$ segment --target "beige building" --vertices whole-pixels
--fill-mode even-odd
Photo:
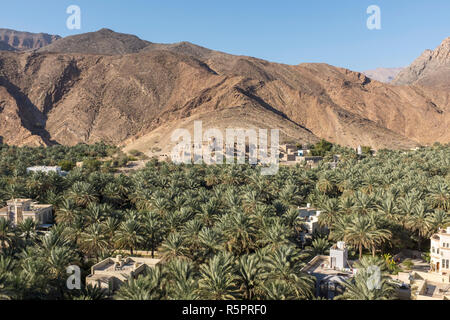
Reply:
[[[319,226],[319,217],[322,212],[310,206],[312,205],[308,203],[306,207],[298,208],[299,217],[303,223],[305,230],[301,235],[302,241],[306,241],[306,238],[312,237],[313,234],[317,232],[325,232],[328,230]]]
[[[450,300],[450,268],[449,264],[450,256],[450,226],[446,229],[442,229],[431,237],[430,262],[430,267],[429,271],[425,270],[421,271],[413,271],[404,276],[403,282],[411,286],[411,299],[416,300]]]
[[[433,272],[442,275],[450,275],[450,226],[446,229],[442,229],[431,237],[431,250],[430,254],[431,260],[431,272]]]
[[[86,277],[86,285],[96,286],[106,290],[110,293],[112,293],[117,290],[120,286],[131,278],[137,278],[137,276],[145,272],[147,267],[155,267],[160,261],[160,259],[145,258],[139,257],[131,257],[123,258],[120,254],[114,258],[108,258],[92,266],[90,275]]]
[[[19,224],[27,219],[31,219],[39,225],[50,224],[52,221],[52,205],[46,204],[39,204],[36,202],[34,202],[30,199],[14,199],[7,201],[7,206],[1,209],[0,210],[0,217],[9,220],[14,226]]]

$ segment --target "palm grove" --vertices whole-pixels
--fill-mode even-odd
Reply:
[[[142,276],[123,285],[113,299],[314,299],[315,281],[313,277],[302,272],[301,268],[317,254],[325,254],[334,241],[346,241],[354,250],[350,254],[359,260],[360,274],[346,284],[346,292],[340,299],[395,299],[394,291],[384,275],[381,288],[368,291],[366,267],[377,263],[386,273],[394,272],[382,258],[383,254],[398,252],[402,248],[428,250],[428,236],[449,223],[450,193],[450,145],[438,145],[409,152],[380,150],[376,157],[367,156],[360,159],[353,150],[335,146],[326,152],[324,162],[316,169],[309,170],[299,167],[281,167],[276,176],[260,176],[260,169],[245,165],[175,165],[168,162],[149,161],[145,168],[128,175],[114,173],[110,161],[106,163],[94,159],[114,158],[118,149],[101,144],[70,147],[22,148],[0,145],[0,199],[2,203],[11,198],[25,197],[54,205],[56,225],[46,234],[39,234],[33,222],[26,220],[14,229],[6,220],[0,219],[0,299],[107,299],[97,288],[85,287],[81,290],[66,289],[67,266],[75,264],[81,266],[85,277],[93,264],[122,250],[132,255],[138,250],[146,250],[162,259],[162,263]],[[329,234],[315,234],[312,243],[302,244],[299,236],[304,227],[296,208],[308,202],[322,210],[319,223],[328,228]],[[26,167],[35,164],[55,165],[61,162],[72,170],[66,177],[50,174],[26,174]],[[327,164],[334,154],[342,154],[338,169],[332,171]],[[72,168],[78,160],[89,164],[81,168]]]

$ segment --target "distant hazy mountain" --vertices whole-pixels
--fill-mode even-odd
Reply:
[[[38,49],[48,45],[62,37],[55,35],[51,35],[43,33],[34,33],[24,32],[7,29],[0,29],[0,50],[5,51],[22,51]]]
[[[394,80],[394,79],[403,68],[376,68],[378,69],[365,71],[363,73],[368,77],[374,80],[379,81],[385,83],[389,83]]]
[[[0,139],[5,143],[19,145],[48,145],[54,143],[69,145],[102,141],[144,151],[157,147],[166,152],[172,148],[171,133],[176,128],[193,129],[193,121],[202,120],[205,128],[254,128],[279,129],[281,141],[296,141],[300,143],[313,143],[322,138],[347,146],[369,145],[375,148],[409,148],[422,144],[450,141],[449,121],[450,103],[448,91],[425,87],[395,86],[374,81],[360,73],[324,64],[308,63],[295,66],[275,63],[250,57],[226,54],[184,42],[173,44],[155,44],[132,36],[103,29],[99,31],[60,39],[36,51],[30,52],[0,52]]]
[[[444,89],[450,89],[450,37],[448,37],[434,50],[427,50],[408,67],[398,74],[398,75],[392,83],[397,85],[416,84]]]

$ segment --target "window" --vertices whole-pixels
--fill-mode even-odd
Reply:
[[[435,253],[435,249],[436,248],[432,247],[432,253]]]

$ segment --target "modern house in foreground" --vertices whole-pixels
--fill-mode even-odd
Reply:
[[[450,226],[449,228],[438,230],[440,231],[431,236],[430,261],[429,269],[425,268],[420,268],[407,272],[400,272],[395,276],[390,276],[400,283],[411,288],[409,296],[405,296],[405,299],[422,300],[450,300],[450,271],[449,267],[450,253]]]
[[[450,275],[450,226],[446,229],[442,229],[431,237],[431,250],[430,254],[431,260],[431,272],[437,273],[441,275]]]
[[[10,221],[13,225],[17,225],[26,220],[27,219],[32,219],[36,224],[40,226],[52,223],[53,214],[52,211],[53,207],[49,204],[39,204],[36,202],[34,202],[30,199],[12,199],[7,202],[7,206],[0,209],[0,217]]]

